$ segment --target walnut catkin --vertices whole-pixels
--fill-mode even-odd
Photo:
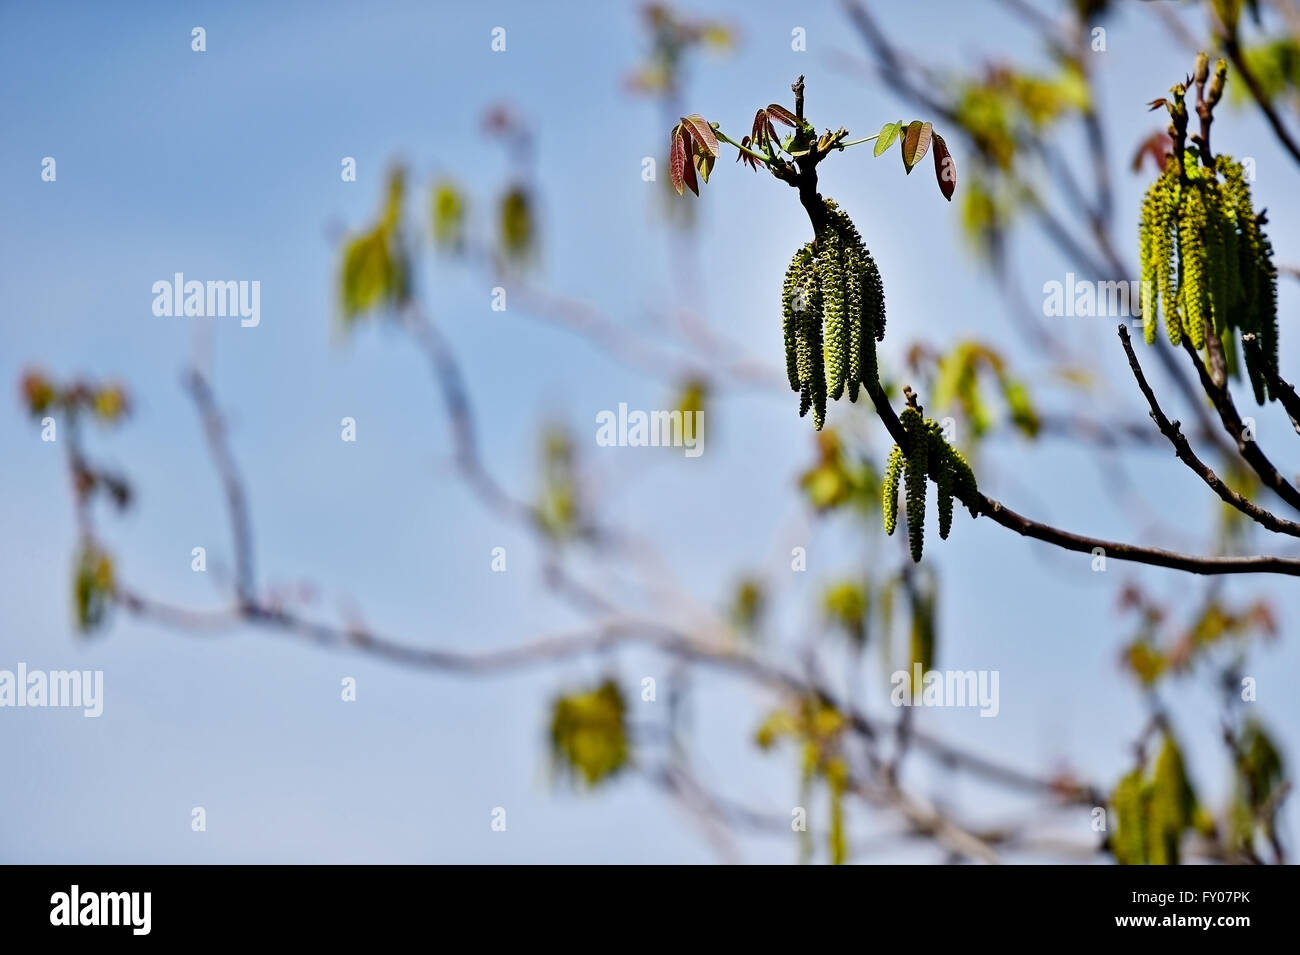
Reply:
[[[1143,295],[1144,338],[1153,344],[1162,310],[1168,340],[1177,346],[1185,335],[1198,350],[1205,347],[1208,335],[1219,335],[1229,372],[1239,377],[1243,366],[1259,404],[1273,398],[1269,382],[1277,366],[1276,272],[1271,244],[1261,228],[1261,215],[1255,212],[1245,169],[1229,155],[1219,155],[1211,167],[1202,164],[1197,149],[1188,147],[1181,158],[1169,155],[1164,169],[1144,196],[1139,227],[1139,249]],[[1237,337],[1251,335],[1259,347],[1240,349]]]
[[[827,397],[837,401],[847,389],[850,401],[856,401],[861,387],[879,387],[875,342],[883,340],[885,312],[882,281],[875,264],[850,218],[832,199],[823,199],[826,212],[825,226],[817,239],[796,251],[787,270],[782,292],[782,303],[787,375],[791,389],[800,392],[800,416],[813,409],[814,427],[820,431],[824,423]]]
[[[908,438],[908,453],[897,444],[891,449],[882,478],[882,519],[885,532],[891,536],[897,526],[900,477],[905,479],[905,487],[909,545],[913,560],[919,561],[923,552],[927,478],[935,482],[937,489],[940,537],[946,540],[950,532],[955,500],[963,500],[973,516],[977,516],[978,492],[975,476],[964,456],[946,441],[941,424],[931,419],[922,419],[918,408],[908,407],[899,417]]]

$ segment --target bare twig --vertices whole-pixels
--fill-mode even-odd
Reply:
[[[1138,385],[1149,405],[1152,419],[1174,447],[1176,455],[1225,502],[1269,530],[1300,537],[1300,525],[1277,517],[1270,512],[1256,505],[1230,488],[1206,465],[1197,457],[1186,438],[1181,432],[1179,422],[1169,420],[1160,407],[1158,401],[1145,377],[1131,343],[1127,327],[1119,325],[1119,335]]]
[[[235,551],[235,579],[236,593],[242,605],[251,606],[255,600],[256,582],[253,563],[252,533],[245,492],[227,442],[225,421],[217,408],[208,382],[196,366],[186,377],[186,385],[198,408],[210,454],[223,486]]]
[[[1251,436],[1247,436],[1246,429],[1227,385],[1216,382],[1201,360],[1196,349],[1185,335],[1182,344],[1201,381],[1203,389],[1218,413],[1225,430],[1236,443],[1240,455],[1257,473],[1265,485],[1269,487],[1291,506],[1300,511],[1300,492],[1278,471]]]

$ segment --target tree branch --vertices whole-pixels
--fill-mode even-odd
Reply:
[[[1174,447],[1176,455],[1216,493],[1223,501],[1268,529],[1280,533],[1300,537],[1300,525],[1277,517],[1226,486],[1216,474],[1195,455],[1187,439],[1181,432],[1179,422],[1169,420],[1163,412],[1142,370],[1130,340],[1128,329],[1120,324],[1118,331],[1131,368],[1138,385],[1148,403],[1152,419]]]
[[[1239,414],[1227,385],[1216,382],[1200,359],[1196,349],[1185,335],[1181,342],[1201,381],[1202,387],[1217,411],[1224,428],[1236,443],[1240,455],[1257,473],[1265,485],[1271,488],[1285,501],[1293,507],[1300,511],[1300,493],[1277,469],[1263,452],[1256,441],[1245,436],[1246,428]]]

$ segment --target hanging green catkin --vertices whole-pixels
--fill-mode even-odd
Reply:
[[[818,240],[819,246],[817,265],[824,301],[824,359],[827,390],[831,400],[838,400],[843,391],[846,371],[848,326],[845,302],[845,284],[842,257],[843,249],[840,232],[833,225],[823,231]]]
[[[1182,335],[1181,322],[1177,305],[1178,278],[1182,273],[1176,262],[1178,210],[1181,202],[1181,186],[1176,181],[1166,182],[1161,194],[1161,226],[1153,235],[1153,252],[1157,266],[1157,288],[1164,314],[1166,334],[1172,345],[1179,345]],[[1171,159],[1170,166],[1176,165]]]
[[[1258,359],[1251,350],[1245,353],[1246,368],[1257,402],[1261,404],[1273,396],[1268,382],[1277,359],[1276,270],[1272,261],[1272,249],[1254,211],[1250,189],[1243,166],[1228,156],[1220,156],[1216,164],[1223,177],[1222,190],[1224,206],[1235,222],[1237,278],[1240,284],[1235,324],[1242,332],[1254,334],[1259,344]]]
[[[841,233],[845,247],[854,249],[858,252],[865,270],[863,285],[863,301],[864,316],[870,315],[875,341],[883,341],[885,332],[885,313],[883,287],[879,272],[856,227],[846,213],[832,200],[826,198],[825,203],[830,221],[836,223]]]
[[[948,454],[948,446],[942,434],[942,428],[937,422],[929,421],[928,426],[929,447],[927,451],[929,471],[936,483],[940,538],[946,540],[950,532],[953,514],[953,474]]]
[[[863,315],[863,327],[861,364],[862,368],[862,383],[869,388],[879,387],[879,375],[876,342],[882,340],[885,316],[882,284],[878,270],[868,254],[863,251],[863,266],[861,274],[863,293],[862,311]]]
[[[1258,279],[1258,317],[1259,339],[1265,362],[1269,363],[1270,372],[1275,373],[1278,366],[1277,270],[1273,263],[1273,250],[1271,242],[1262,230],[1258,230],[1259,240],[1259,254],[1257,258]],[[1269,386],[1270,398],[1276,398]]]
[[[904,464],[903,452],[898,445],[894,445],[887,460],[882,480],[882,510],[883,526],[887,535],[892,535],[896,528],[898,513],[898,487]]]
[[[1241,284],[1241,305],[1238,326],[1246,331],[1258,331],[1258,272],[1256,266],[1259,241],[1257,222],[1254,215],[1249,186],[1246,181],[1243,167],[1229,156],[1221,155],[1217,161],[1217,167],[1224,177],[1222,188],[1225,203],[1234,216],[1237,233],[1237,263],[1238,277]]]
[[[796,361],[800,391],[800,417],[806,415],[813,402],[813,389],[814,367],[820,367],[821,361],[820,331],[821,319],[821,301],[814,259],[811,254],[810,246],[805,246],[810,251],[801,273],[802,278],[795,299],[796,325]],[[812,341],[815,328],[817,342]]]
[[[1144,338],[1148,344],[1154,344],[1160,314],[1163,309],[1167,334],[1173,345],[1180,343],[1182,332],[1178,312],[1178,286],[1175,280],[1175,254],[1180,193],[1180,167],[1176,158],[1169,156],[1162,174],[1151,184],[1144,196],[1139,225],[1140,278]]]
[[[909,447],[905,455],[904,468],[909,547],[914,562],[919,562],[923,552],[925,508],[927,488],[928,454],[929,439],[926,427],[918,411],[913,407],[904,408],[900,418],[909,439]]]
[[[862,357],[863,337],[871,334],[870,328],[864,330],[862,308],[861,256],[856,248],[846,246],[844,272],[847,284],[846,305],[849,329],[846,383],[850,401],[856,403],[862,376]]]
[[[1148,345],[1154,344],[1158,319],[1159,296],[1158,285],[1158,267],[1156,253],[1156,233],[1162,221],[1161,196],[1162,178],[1158,178],[1149,188],[1144,196],[1139,223],[1139,251],[1140,279],[1143,296],[1141,302],[1144,338]]]
[[[802,287],[807,256],[807,245],[796,251],[787,270],[782,290],[783,324],[787,373],[790,386],[793,391],[799,391],[801,378],[797,360],[798,316],[795,306],[804,304],[799,292]]]
[[[1205,342],[1209,275],[1207,261],[1206,237],[1207,215],[1204,194],[1194,181],[1192,187],[1185,190],[1178,226],[1179,258],[1181,269],[1180,302],[1184,331],[1198,350],[1204,348]]]
[[[964,456],[960,451],[951,445],[947,445],[946,457],[953,480],[953,491],[956,498],[972,502],[977,501],[978,489],[976,479],[973,470]],[[967,503],[972,517],[978,514],[974,504]]]
[[[886,312],[883,285],[880,273],[870,254],[864,250],[863,255],[866,267],[867,278],[863,285],[866,291],[864,298],[864,309],[870,314],[876,341],[883,342],[886,328]]]
[[[823,358],[823,322],[824,298],[820,273],[815,284],[811,303],[804,324],[810,354],[813,358],[811,365],[810,395],[815,430],[821,431],[825,420],[827,392],[826,367]]]
[[[1242,286],[1240,272],[1236,213],[1223,190],[1219,188],[1220,207],[1218,217],[1224,252],[1224,264],[1228,297],[1227,305],[1230,323],[1240,323],[1238,317],[1242,300]]]
[[[875,342],[883,339],[884,307],[883,288],[878,271],[849,216],[831,199],[822,199],[827,216],[817,240],[795,251],[782,288],[783,329],[785,337],[787,376],[792,389],[800,393],[800,416],[812,409],[815,428],[820,431],[824,424],[827,398],[837,401],[847,388],[850,400],[856,402],[861,386],[879,387]]]
[[[1228,272],[1225,259],[1226,253],[1223,234],[1221,202],[1217,185],[1212,178],[1202,178],[1198,182],[1205,210],[1206,220],[1204,231],[1207,274],[1207,297],[1209,304],[1209,314],[1212,319],[1212,332],[1221,335],[1229,331],[1229,307]]]

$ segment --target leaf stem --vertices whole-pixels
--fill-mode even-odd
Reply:
[[[715,125],[714,130],[719,139],[731,145],[741,151],[766,164],[772,163],[772,157],[762,151],[758,151],[742,145],[728,137],[722,130]]]
[[[870,142],[879,139],[880,134],[878,133],[862,138],[837,144],[836,148],[845,148]]]

